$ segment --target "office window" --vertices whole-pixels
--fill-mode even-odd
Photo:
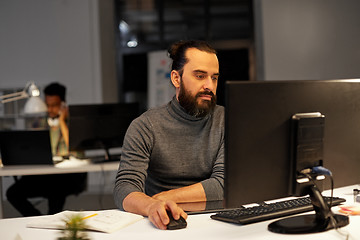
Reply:
[[[119,26],[121,46],[133,48],[136,47],[166,46],[170,43],[182,39],[202,39],[210,41],[251,39],[253,34],[252,19],[252,0],[115,0],[117,22]]]

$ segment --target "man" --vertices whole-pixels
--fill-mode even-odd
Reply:
[[[8,201],[24,216],[32,216],[41,215],[41,212],[32,205],[28,200],[28,198],[39,197],[44,197],[48,199],[48,214],[53,214],[62,211],[67,196],[71,194],[77,194],[84,190],[86,186],[87,173],[82,173],[80,174],[66,174],[44,175],[39,175],[23,176],[12,185],[9,188],[6,193]],[[69,132],[66,121],[68,113],[65,103],[66,88],[62,85],[58,83],[53,83],[44,88],[45,100],[47,106],[48,114],[47,122],[50,133],[50,137],[53,156],[65,157],[69,154],[68,150],[69,142]]]
[[[115,202],[120,209],[146,216],[157,228],[164,229],[169,222],[167,211],[170,211],[175,219],[179,219],[180,215],[186,219],[187,215],[176,203],[218,200],[223,199],[224,163],[224,108],[216,104],[216,92],[219,73],[219,65],[215,50],[204,41],[181,41],[172,45],[169,50],[169,54],[173,61],[171,75],[171,81],[176,89],[176,95],[167,105],[147,111],[132,122],[128,129],[123,146],[123,151],[115,183],[114,194]]]
[[[47,121],[49,126],[50,132],[52,151],[53,155],[60,156],[64,156],[68,155],[69,137],[69,132],[68,127],[66,122],[68,113],[68,110],[65,103],[65,98],[66,88],[58,83],[54,83],[47,86],[44,90],[45,100],[47,107],[48,116]]]

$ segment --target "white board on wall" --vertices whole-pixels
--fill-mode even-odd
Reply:
[[[167,51],[156,51],[148,53],[148,108],[152,108],[154,107],[163,105],[170,101],[175,94],[175,89],[171,82],[170,77],[170,69],[171,59],[167,55]]]

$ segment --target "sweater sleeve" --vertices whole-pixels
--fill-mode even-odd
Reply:
[[[138,118],[132,122],[128,129],[124,140],[119,168],[116,176],[114,190],[114,199],[116,206],[123,211],[123,201],[126,197],[126,196],[132,192],[144,192],[145,183],[151,150],[152,136],[150,129],[150,123],[144,124],[145,118]]]
[[[224,139],[223,139],[213,166],[213,170],[211,175],[210,178],[206,179],[201,182],[203,186],[206,196],[206,200],[209,201],[222,200],[224,195]]]

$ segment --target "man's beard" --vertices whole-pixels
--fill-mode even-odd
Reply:
[[[180,89],[178,99],[180,104],[185,110],[188,114],[195,117],[200,117],[198,118],[204,117],[214,110],[214,109],[216,105],[216,96],[213,92],[209,91],[204,91],[197,93],[194,98],[189,91],[187,91],[183,83],[182,79],[181,78],[180,85]],[[198,104],[198,98],[202,95],[207,95],[211,96],[211,101],[205,100],[201,100],[202,104]]]

